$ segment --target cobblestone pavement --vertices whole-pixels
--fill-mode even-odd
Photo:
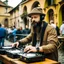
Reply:
[[[61,64],[64,64],[64,49],[62,48],[61,47],[58,51],[59,62],[61,62]],[[10,42],[7,40],[5,40],[5,45],[9,45],[13,43],[11,42]]]
[[[58,50],[58,52],[59,62],[61,62],[61,64],[64,64],[64,48],[62,48]]]

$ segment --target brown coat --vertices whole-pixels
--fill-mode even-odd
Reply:
[[[57,60],[56,61],[58,60],[58,56],[57,45],[58,40],[56,31],[53,27],[48,24],[45,31],[44,36],[42,48],[44,52],[45,53],[47,58],[49,58],[53,60]],[[31,42],[33,38],[32,39],[33,35],[33,30],[31,29],[32,30],[30,34],[25,38],[21,39],[20,41],[23,43]]]

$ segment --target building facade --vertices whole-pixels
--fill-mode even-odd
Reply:
[[[26,25],[28,25],[30,29],[31,25],[31,20],[28,16],[27,18],[27,14],[34,8],[36,7],[40,7],[44,10],[42,11],[45,15],[45,19],[44,20],[49,23],[52,19],[53,20],[55,24],[56,24],[60,27],[62,23],[64,20],[64,0],[22,0],[16,7],[9,12],[11,15],[10,20],[9,20],[12,24],[10,25],[14,25],[18,27],[18,26],[22,26],[24,29]]]
[[[10,15],[8,12],[13,8],[9,6],[4,2],[3,2],[0,0],[0,23],[4,25],[6,27],[10,26],[9,25],[9,21]]]

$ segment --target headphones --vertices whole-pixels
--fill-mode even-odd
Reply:
[[[45,15],[40,15],[40,21],[42,21],[44,19]]]

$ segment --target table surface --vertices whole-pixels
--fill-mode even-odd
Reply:
[[[0,60],[1,60],[6,64],[60,64],[60,63],[50,59],[46,58],[45,59],[44,61],[37,62],[31,63],[27,63],[23,62],[18,59],[13,59],[6,56],[8,55],[0,55]]]
[[[64,39],[64,36],[58,36],[58,39]]]

